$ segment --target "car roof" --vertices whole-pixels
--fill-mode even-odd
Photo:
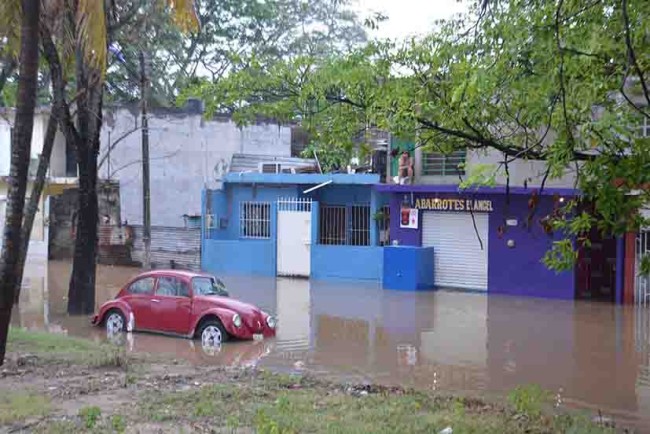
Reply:
[[[213,277],[209,274],[205,273],[186,270],[170,269],[158,269],[154,270],[148,271],[138,274],[136,278],[147,277],[156,277],[160,275],[175,276],[184,278],[203,277]]]

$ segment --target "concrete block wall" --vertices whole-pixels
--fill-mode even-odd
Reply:
[[[172,227],[185,227],[184,215],[201,215],[201,191],[205,188],[216,189],[221,187],[221,178],[227,171],[233,154],[240,153],[289,157],[291,153],[291,128],[273,123],[258,123],[241,129],[228,118],[205,119],[200,111],[182,108],[170,110],[152,110],[149,121],[150,145],[151,226]],[[100,168],[100,178],[116,180],[120,183],[122,220],[137,225],[142,224],[141,141],[140,116],[137,107],[106,108],[104,115],[104,123],[101,134],[100,158],[107,157]]]

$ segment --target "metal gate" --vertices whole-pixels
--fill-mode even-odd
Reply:
[[[437,287],[460,288],[487,291],[488,285],[488,254],[489,216],[484,213],[474,213],[474,223],[471,214],[456,212],[441,212],[425,211],[422,217],[422,247],[434,247],[434,282]],[[475,222],[477,230],[472,229]]]
[[[638,305],[646,306],[650,304],[650,276],[646,274],[641,273],[640,267],[643,256],[650,254],[650,229],[641,229],[637,235],[636,242],[635,290],[635,300]]]
[[[280,198],[277,205],[277,276],[309,277],[311,266],[311,221],[312,199]]]

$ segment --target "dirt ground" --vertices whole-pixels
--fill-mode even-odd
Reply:
[[[469,432],[518,433],[529,432],[626,432],[621,427],[617,430],[607,418],[594,421],[591,415],[558,413],[545,404],[545,396],[541,389],[523,388],[511,394],[509,403],[490,403],[479,400],[363,384],[343,384],[307,374],[289,376],[256,369],[228,369],[193,365],[183,362],[145,355],[131,356],[118,348],[81,339],[12,329],[8,356],[0,371],[0,432],[31,432],[54,433],[89,432],[166,433],[191,432],[266,433],[311,432],[384,432],[398,433],[419,432],[447,434]]]

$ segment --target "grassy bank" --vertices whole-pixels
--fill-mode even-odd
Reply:
[[[196,367],[150,359],[129,359],[120,351],[107,346],[64,336],[11,330],[10,356],[2,378],[4,392],[0,398],[0,432],[7,428],[46,433],[97,432],[246,432],[273,433],[309,432],[358,433],[441,433],[499,433],[550,432],[598,433],[612,430],[592,424],[588,417],[575,414],[553,414],[546,402],[546,394],[536,387],[524,387],[512,392],[505,403],[487,403],[477,399],[458,398],[409,390],[376,386],[354,386],[332,383],[308,376],[288,376],[259,371],[225,371],[221,369]]]

